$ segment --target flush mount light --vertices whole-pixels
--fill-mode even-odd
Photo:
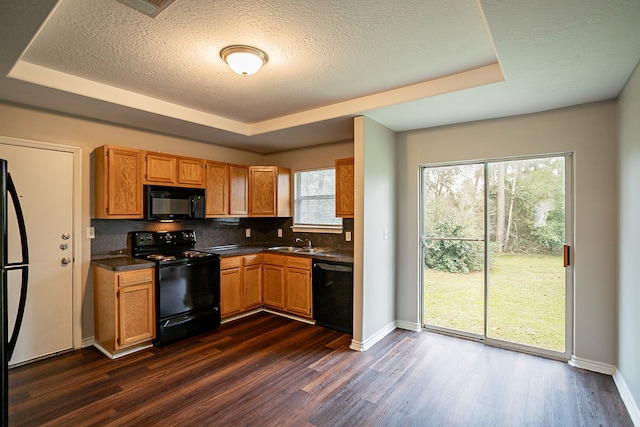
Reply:
[[[220,56],[229,66],[235,73],[245,76],[255,74],[263,65],[267,63],[268,59],[267,55],[261,50],[250,46],[238,45],[234,45],[223,48],[220,52]]]

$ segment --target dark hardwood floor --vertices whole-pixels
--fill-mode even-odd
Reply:
[[[46,425],[67,426],[109,425],[144,426],[156,425],[215,426],[623,426],[633,426],[611,377],[573,368],[564,363],[486,346],[478,343],[425,332],[419,333],[396,330],[368,351],[362,353],[348,350],[351,336],[269,314],[260,314],[223,325],[214,332],[161,348],[153,348],[111,361],[92,347],[58,356],[10,370],[10,426]]]

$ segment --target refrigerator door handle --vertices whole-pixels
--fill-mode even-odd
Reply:
[[[23,213],[15,186],[10,174],[8,174],[7,185],[7,190],[11,197],[15,211],[18,225],[21,243],[21,251],[22,261],[19,263],[14,263],[6,264],[5,270],[21,270],[22,276],[19,303],[13,330],[10,338],[7,344],[6,350],[7,360],[10,360],[14,351],[24,315],[26,302],[28,278],[28,268],[29,258],[26,229]]]

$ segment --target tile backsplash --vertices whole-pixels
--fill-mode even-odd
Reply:
[[[300,245],[295,243],[296,237],[311,240],[314,246],[323,247],[331,247],[337,249],[353,249],[353,239],[350,243],[345,240],[345,232],[353,232],[354,224],[353,219],[343,219],[343,233],[339,234],[319,233],[301,233],[292,231],[292,218],[217,218],[215,219],[180,221],[168,223],[140,220],[110,220],[92,219],[92,225],[95,229],[95,239],[92,240],[91,249],[92,258],[99,258],[114,255],[127,253],[127,235],[129,231],[195,230],[198,248],[228,245],[270,244],[283,245]],[[283,230],[283,237],[277,237],[278,228]],[[246,237],[246,229],[251,229],[251,237]]]

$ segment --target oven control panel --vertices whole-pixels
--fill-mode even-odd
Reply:
[[[196,241],[195,231],[191,230],[184,230],[180,231],[153,231],[130,232],[131,243],[134,248],[146,247],[151,246],[174,245],[183,246],[181,245],[193,246]]]

